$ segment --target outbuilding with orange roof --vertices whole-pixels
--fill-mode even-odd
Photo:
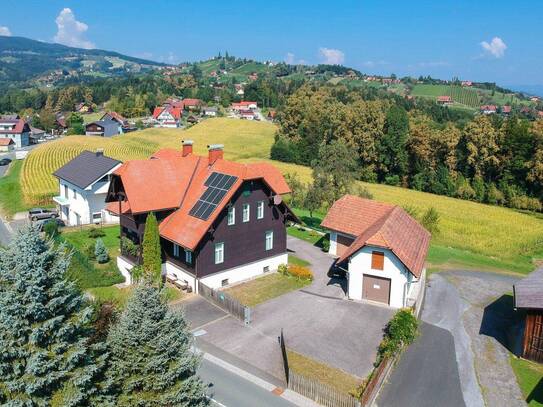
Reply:
[[[425,272],[425,262],[430,240],[430,233],[425,229],[402,208],[398,206],[366,199],[350,195],[345,195],[333,204],[323,221],[322,226],[330,231],[330,246],[329,253],[338,257],[336,265],[347,272],[349,299],[366,300],[384,303],[396,308],[400,308],[412,305],[419,295]]]

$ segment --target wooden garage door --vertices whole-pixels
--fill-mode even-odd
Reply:
[[[363,275],[363,298],[365,299],[389,304],[390,294],[390,288],[391,280],[386,278],[368,275]]]
[[[352,243],[355,239],[341,235],[337,234],[337,242],[336,255],[340,257],[344,254],[347,249]]]

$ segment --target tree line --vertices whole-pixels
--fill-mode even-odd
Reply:
[[[273,159],[310,166],[318,158],[321,147],[336,142],[346,147],[355,161],[353,172],[355,178],[363,181],[384,183],[454,197],[530,210],[540,210],[543,197],[543,120],[533,121],[513,116],[505,119],[497,115],[478,115],[472,118],[460,117],[453,121],[438,120],[425,109],[419,109],[418,105],[391,97],[368,99],[358,92],[339,86],[324,86],[305,84],[289,97],[278,113],[279,129],[270,153]]]

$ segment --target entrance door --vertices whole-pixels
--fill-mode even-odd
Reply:
[[[380,277],[368,275],[363,275],[363,299],[365,299],[384,303],[389,304],[390,296],[390,288],[391,280],[387,278]]]

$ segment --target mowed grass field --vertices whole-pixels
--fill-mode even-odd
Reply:
[[[284,173],[297,173],[304,182],[311,181],[311,170],[307,167],[268,160],[276,129],[273,124],[221,118],[207,120],[187,130],[173,129],[150,129],[106,139],[98,137],[72,136],[41,145],[31,152],[25,161],[21,173],[21,187],[26,206],[50,203],[50,198],[57,193],[57,181],[51,174],[84,149],[93,151],[97,148],[104,148],[105,154],[124,161],[148,157],[161,148],[180,148],[182,139],[193,139],[196,154],[207,154],[206,145],[216,143],[225,144],[225,158],[241,162],[268,161],[274,164]],[[441,263],[466,264],[459,260],[470,258],[475,265],[482,264],[478,256],[484,256],[485,263],[490,267],[525,273],[533,270],[532,257],[543,257],[543,219],[534,215],[526,214],[505,208],[486,205],[385,185],[361,183],[366,186],[377,200],[415,208],[421,213],[432,207],[436,208],[440,215],[439,233],[433,237],[431,254]]]

